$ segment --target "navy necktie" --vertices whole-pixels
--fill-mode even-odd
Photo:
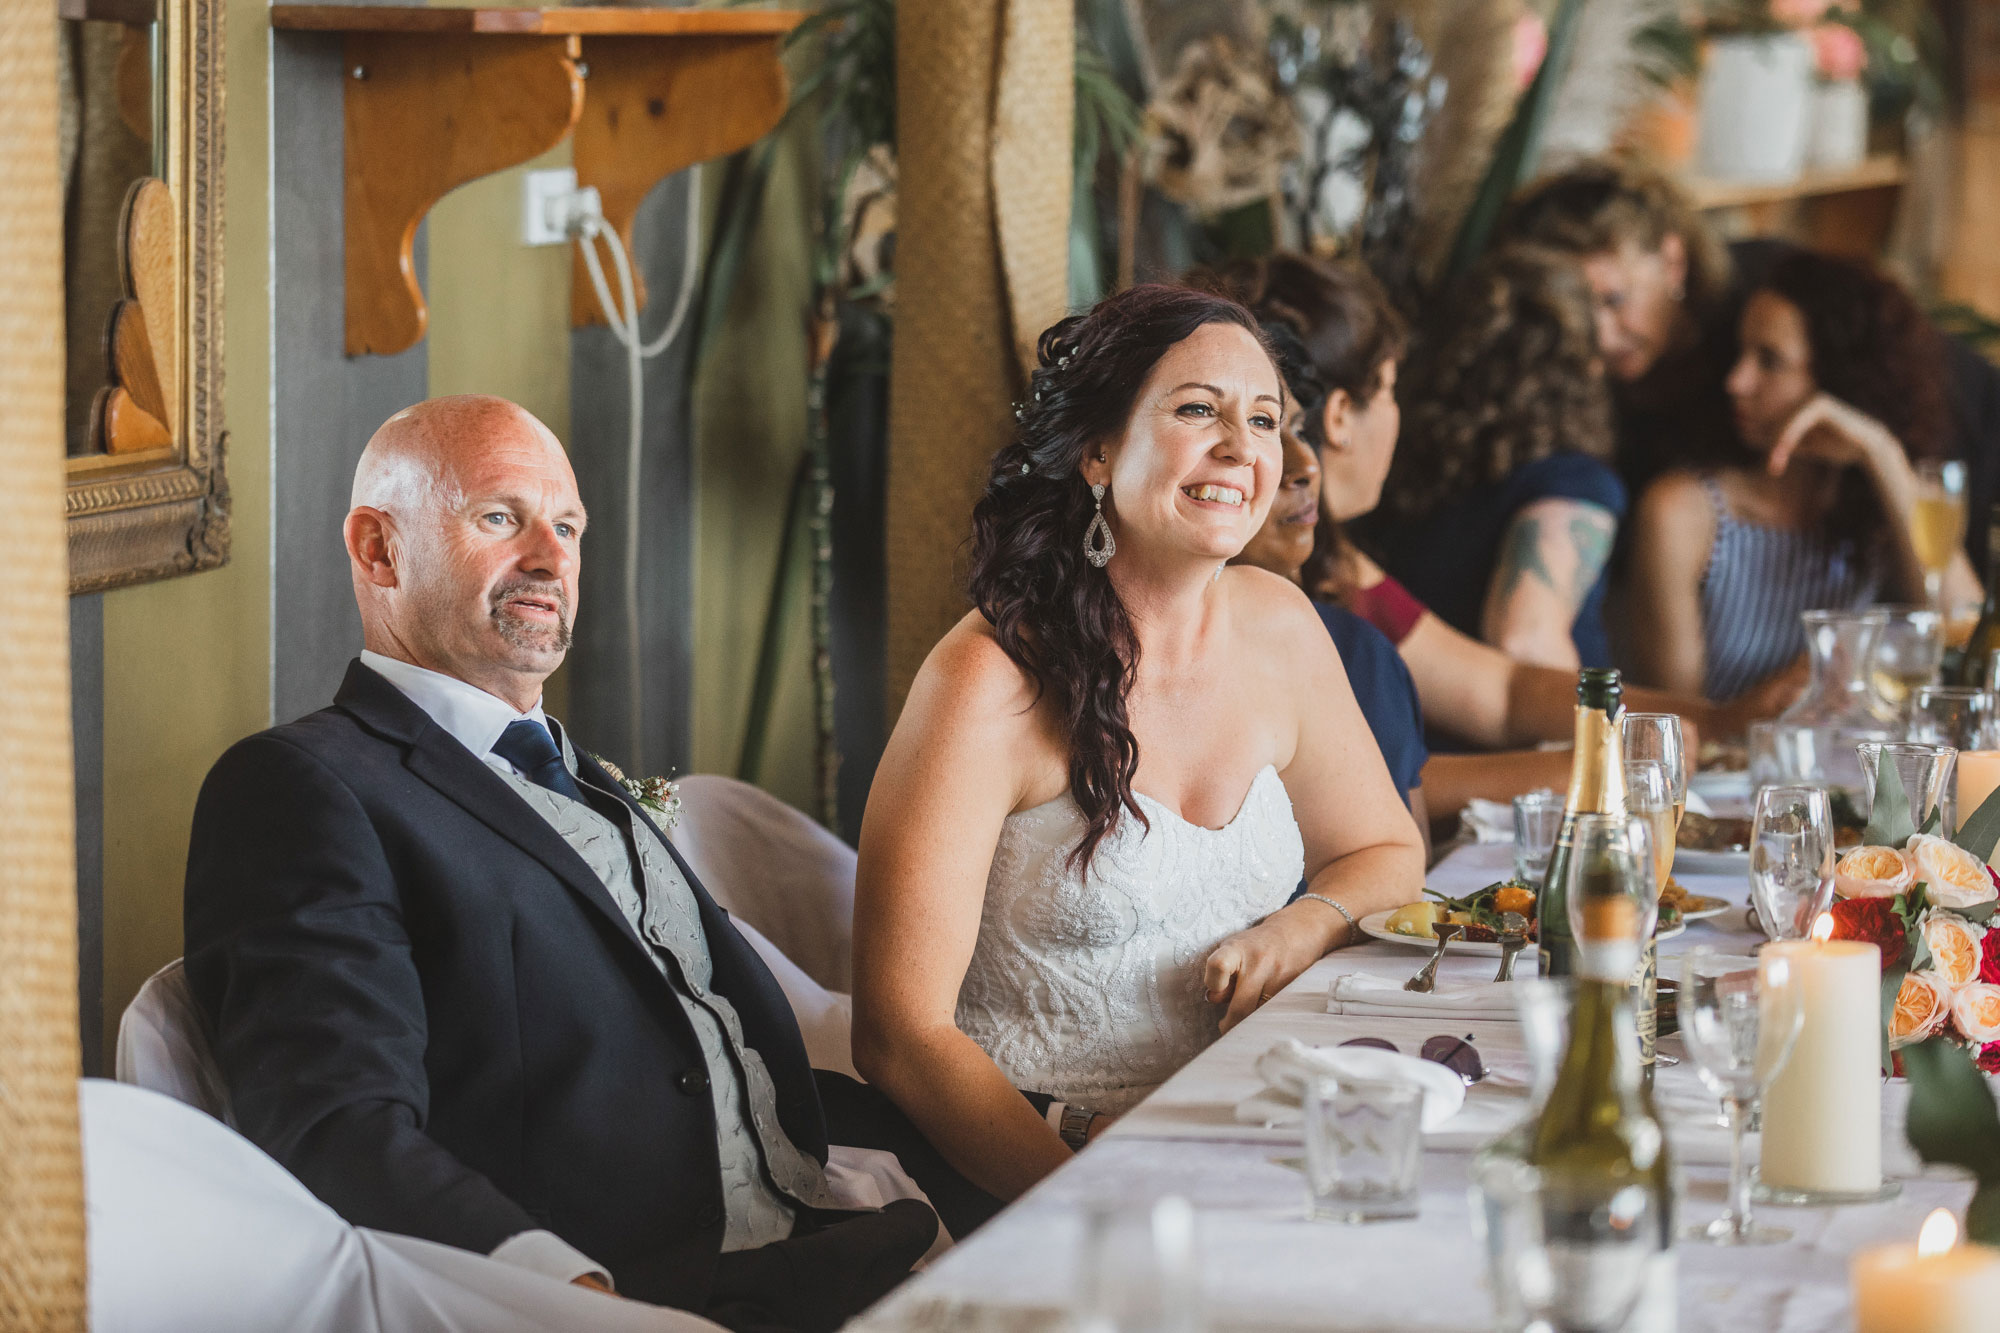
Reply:
[[[492,747],[493,752],[512,763],[529,780],[537,785],[580,802],[585,801],[585,796],[563,762],[560,750],[546,726],[534,720],[519,720],[508,725],[501,737]]]

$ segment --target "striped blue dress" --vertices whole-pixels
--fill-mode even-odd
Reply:
[[[1729,701],[1798,657],[1807,647],[1800,613],[1816,609],[1848,609],[1873,602],[1880,581],[1877,569],[1852,544],[1831,542],[1819,532],[1763,527],[1733,518],[1717,480],[1706,476],[1702,480],[1716,515],[1716,532],[1700,588],[1706,663],[1703,693],[1712,700]]]

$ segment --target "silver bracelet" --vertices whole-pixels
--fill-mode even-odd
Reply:
[[[1342,903],[1328,896],[1312,892],[1306,892],[1300,896],[1326,904],[1336,910],[1346,922],[1349,929],[1351,938],[1359,935],[1358,923],[1349,909]]]

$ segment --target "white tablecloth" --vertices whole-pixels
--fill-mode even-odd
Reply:
[[[1451,1126],[1427,1139],[1421,1216],[1414,1221],[1358,1227],[1305,1221],[1303,1178],[1279,1159],[1298,1155],[1298,1133],[1238,1125],[1233,1106],[1262,1086],[1251,1068],[1255,1057],[1286,1036],[1325,1045],[1361,1035],[1382,1035],[1410,1052],[1426,1037],[1444,1031],[1473,1035],[1490,1065],[1523,1070],[1517,1026],[1506,1018],[1466,1023],[1325,1013],[1326,987],[1343,971],[1407,978],[1427,955],[1413,948],[1374,941],[1324,959],[1178,1074],[1077,1158],[868,1314],[869,1328],[1058,1329],[1076,1290],[1083,1208],[1091,1200],[1182,1193],[1199,1209],[1197,1254],[1205,1312],[1216,1328],[1484,1331],[1493,1325],[1466,1193],[1469,1151],[1523,1115],[1525,1091],[1480,1084]],[[1859,1248],[1894,1239],[1913,1240],[1926,1212],[1940,1205],[1962,1210],[1971,1186],[1948,1176],[1924,1177],[1900,1134],[1905,1088],[1891,1083],[1885,1102],[1885,1170],[1903,1181],[1903,1195],[1890,1203],[1832,1209],[1769,1208],[1766,1219],[1796,1232],[1786,1245],[1733,1250],[1686,1243],[1679,1250],[1680,1328],[1686,1332],[1820,1333],[1851,1327],[1846,1261]],[[1659,1071],[1655,1090],[1686,1177],[1682,1221],[1704,1222],[1723,1211],[1728,1137],[1714,1122],[1715,1102],[1685,1062]],[[1461,848],[1430,872],[1430,885],[1455,896],[1506,875],[1512,852],[1504,845]],[[1755,941],[1739,909],[1661,943],[1662,975],[1674,976],[1678,954],[1701,942],[1748,950]],[[1748,883],[1733,877],[1681,875],[1689,891],[1746,903]],[[1497,962],[1490,957],[1447,957],[1439,981],[1490,980]]]

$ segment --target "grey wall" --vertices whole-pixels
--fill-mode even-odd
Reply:
[[[284,722],[329,704],[349,660],[362,646],[341,532],[355,464],[370,434],[386,417],[426,396],[428,382],[425,342],[393,357],[345,355],[343,211],[343,71],[339,36],[274,32],[271,92],[274,208],[272,375],[275,396],[272,614],[274,719]],[[425,271],[424,231],[420,227],[415,260],[420,282]]]
[[[98,594],[70,598],[70,651],[75,790],[79,1018],[83,1074],[91,1078],[110,1074],[103,1048],[103,596]]]
[[[688,333],[685,327],[672,347],[644,363],[644,383],[640,589],[642,725],[635,744],[630,721],[631,690],[624,585],[628,434],[628,371],[625,351],[607,328],[593,327],[572,331],[570,452],[590,520],[570,674],[569,718],[583,744],[637,776],[687,770],[691,743],[693,507],[692,443],[688,412]],[[651,340],[664,328],[682,282],[688,179],[686,173],[659,183],[634,218],[633,254],[649,295],[639,320],[642,337]]]

